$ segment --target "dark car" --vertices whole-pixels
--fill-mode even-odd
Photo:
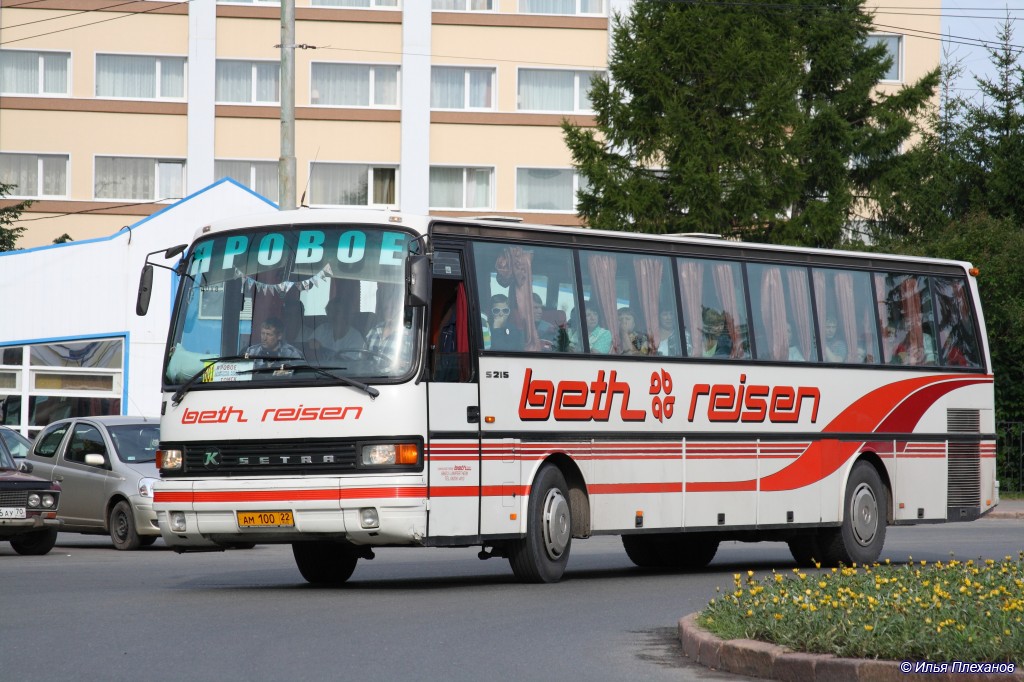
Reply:
[[[20,464],[27,456],[32,446],[31,442],[17,431],[9,427],[4,426],[0,426],[0,451],[6,450],[11,456],[16,464]]]
[[[60,485],[18,470],[13,459],[6,450],[0,449],[0,541],[9,541],[16,552],[23,555],[43,555],[49,552],[55,544],[61,522],[57,517],[60,494]]]

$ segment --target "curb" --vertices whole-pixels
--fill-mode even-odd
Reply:
[[[829,654],[813,654],[794,652],[787,648],[765,642],[743,639],[723,640],[703,629],[697,624],[698,612],[680,619],[678,626],[683,653],[692,660],[706,667],[740,675],[791,682],[816,681],[883,682],[922,677],[941,682],[1024,682],[1024,671],[1019,670],[1013,673],[964,673],[960,672],[918,673],[905,673],[900,670],[901,662],[869,659],[840,658]]]
[[[1024,519],[1024,511],[991,511],[982,518],[1001,519]]]

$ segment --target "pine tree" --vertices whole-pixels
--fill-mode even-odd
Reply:
[[[938,81],[936,72],[890,96],[875,90],[889,65],[884,46],[867,44],[871,21],[860,0],[756,0],[747,4],[637,0],[626,17],[614,17],[608,80],[597,78],[591,92],[597,126],[595,130],[564,123],[565,140],[585,181],[578,197],[580,216],[592,227],[660,232],[711,232],[758,240],[827,246],[839,244],[851,219],[879,183],[899,167],[901,147],[914,131],[913,119],[927,104]]]
[[[33,202],[27,200],[5,207],[0,207],[0,252],[16,250],[16,242],[26,228],[21,226],[11,227],[20,217],[21,213],[29,207]],[[15,185],[0,183],[0,200],[9,195]]]

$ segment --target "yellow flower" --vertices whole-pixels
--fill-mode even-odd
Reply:
[[[867,624],[869,625],[864,625],[864,629],[869,632],[873,631],[874,627],[873,625]]]

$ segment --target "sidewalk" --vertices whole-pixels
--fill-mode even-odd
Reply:
[[[1005,519],[1024,519],[1024,499],[1002,499],[1000,503],[988,514],[982,518]]]

